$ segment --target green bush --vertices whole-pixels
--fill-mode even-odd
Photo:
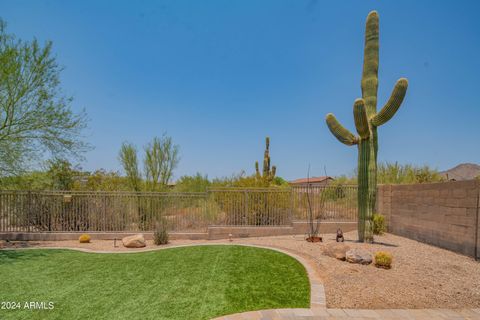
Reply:
[[[379,267],[380,268],[390,269],[391,267],[392,261],[393,259],[391,254],[387,252],[380,251],[375,254],[375,266]]]
[[[379,214],[374,214],[373,217],[373,233],[376,235],[380,235],[386,232],[386,225],[385,218],[383,215]]]
[[[156,223],[156,226],[153,237],[154,239],[154,243],[155,245],[159,245],[168,244],[169,240],[169,235],[168,233],[166,221],[163,219]]]

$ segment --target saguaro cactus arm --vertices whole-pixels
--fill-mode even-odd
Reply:
[[[377,11],[371,11],[367,18],[365,35],[364,60],[361,85],[362,91],[362,96],[365,102],[367,114],[370,118],[375,112],[377,101],[378,78],[379,56],[379,19]]]
[[[365,108],[365,104],[363,99],[356,99],[354,103],[354,119],[356,128],[358,133],[362,139],[368,138],[370,133],[368,123],[368,119]]]
[[[255,162],[255,166],[256,176],[260,177],[258,176],[260,176],[259,165],[258,161]]]
[[[326,122],[330,130],[335,137],[341,142],[347,145],[353,145],[358,143],[358,139],[351,132],[341,125],[332,113],[329,113],[326,117]]]
[[[404,78],[400,78],[397,82],[389,99],[382,109],[373,117],[371,121],[372,125],[377,126],[382,125],[392,118],[399,108],[402,103],[406,93],[408,86],[408,80]]]

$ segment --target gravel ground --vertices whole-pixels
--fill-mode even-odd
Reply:
[[[327,243],[335,242],[335,234],[324,235],[324,243],[308,243],[300,236],[286,236],[255,238],[234,239],[233,244],[238,243],[252,244],[282,248],[303,256],[313,262],[317,267],[318,275],[323,279],[326,292],[327,304],[328,308],[453,308],[480,307],[480,264],[471,258],[415,241],[389,234],[377,236],[375,244],[365,244],[356,242],[356,232],[345,233],[346,243],[352,248],[364,248],[373,253],[377,251],[387,251],[393,254],[393,265],[391,270],[379,269],[372,265],[357,265],[335,259],[324,255],[323,251]],[[97,241],[87,244],[81,244],[76,241],[38,242],[20,242],[0,243],[0,247],[76,247],[107,251],[140,251],[144,249],[126,249],[118,241],[117,248],[113,248],[113,241]],[[201,243],[213,243],[226,241],[201,241],[175,240],[166,246]],[[152,242],[148,242],[146,249],[155,247]]]
[[[377,251],[389,251],[393,256],[392,269],[388,270],[377,268],[372,265],[363,265],[353,264],[335,259],[322,254],[325,245],[335,241],[335,235],[324,235],[324,243],[318,244],[308,243],[298,236],[250,239],[242,241],[252,243],[275,246],[291,250],[313,260],[317,266],[318,273],[323,280],[326,292],[327,304],[329,308],[363,308],[367,309],[380,308],[451,308],[480,307],[480,263],[471,258],[405,238],[389,234],[376,237],[376,244],[365,244],[356,242],[356,232],[345,233],[346,243],[352,248],[363,248],[373,253]]]

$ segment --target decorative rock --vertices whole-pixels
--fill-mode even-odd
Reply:
[[[372,254],[368,251],[364,249],[351,249],[346,252],[346,261],[353,263],[364,264],[368,264],[372,263]]]
[[[139,248],[144,247],[146,246],[146,242],[144,237],[143,234],[136,234],[138,235],[128,236],[123,238],[122,241],[123,245],[128,248]]]
[[[351,249],[350,248],[349,246],[344,243],[330,243],[325,246],[324,254],[331,257],[344,261],[346,258],[346,252]]]

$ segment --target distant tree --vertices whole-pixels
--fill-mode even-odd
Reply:
[[[356,185],[357,183],[357,177],[355,176],[340,175],[340,176],[335,177],[335,179],[331,182],[328,184],[331,185],[339,186],[344,185]]]
[[[132,143],[124,142],[121,147],[119,154],[119,159],[122,165],[127,177],[129,185],[131,190],[136,191],[136,192],[141,191],[142,179],[138,164],[137,149]]]
[[[282,186],[287,187],[289,186],[289,182],[283,178],[279,176],[277,176],[272,180],[273,185],[278,186]]]
[[[0,178],[0,189],[5,190],[47,190],[51,188],[51,180],[45,171],[35,170],[37,171],[25,172],[15,175],[4,176]]]
[[[252,175],[246,175],[245,171],[241,171],[240,173],[234,174],[230,177],[216,178],[212,180],[211,184],[212,188],[219,187],[225,187],[248,188],[258,188],[281,187],[289,187],[288,182],[284,179],[277,176],[271,181],[264,179],[258,179],[258,176],[256,174]]]
[[[89,147],[81,139],[80,132],[86,127],[86,112],[74,113],[70,106],[73,98],[64,96],[60,87],[60,74],[61,70],[52,54],[52,42],[48,42],[42,46],[35,39],[29,43],[18,39],[13,35],[6,32],[6,23],[0,19],[0,175],[7,175],[17,174],[30,165],[33,159],[42,158],[46,152],[56,158],[79,157]]]
[[[117,172],[110,171],[110,172],[103,169],[100,169],[86,175],[86,181],[84,185],[79,186],[79,190],[98,191],[116,191],[129,190],[130,188],[129,182],[128,178],[122,176]]]
[[[207,175],[204,176],[199,173],[195,175],[191,176],[183,176],[178,179],[175,186],[175,192],[206,192],[208,188],[211,184],[209,180]]]
[[[392,163],[388,162],[378,163],[377,170],[377,182],[380,184],[404,184],[427,183],[444,181],[444,177],[437,170],[432,168],[427,165],[423,166],[408,164],[400,164],[397,162]],[[331,185],[357,185],[357,171],[353,175],[349,176],[343,175],[336,177],[334,181],[332,181]]]
[[[444,180],[443,176],[437,170],[433,169],[426,165],[424,166],[417,166],[409,164],[402,165],[397,162],[391,163],[385,162],[387,163],[379,163],[378,168],[378,173],[377,175],[378,183],[383,184],[407,184],[420,183],[439,182]]]
[[[154,137],[151,143],[147,144],[145,147],[144,169],[148,191],[157,191],[165,188],[172,177],[173,171],[177,166],[179,161],[179,146],[174,144],[172,138],[164,134],[161,138],[157,137]]]
[[[74,186],[75,180],[80,174],[80,169],[73,167],[71,163],[68,160],[62,159],[47,160],[47,169],[46,173],[50,181],[50,189],[57,190],[72,190]]]
[[[179,160],[179,146],[174,144],[172,138],[164,134],[161,138],[156,137],[148,144],[144,148],[145,156],[143,161],[144,181],[138,163],[137,148],[132,143],[124,142],[119,153],[119,159],[126,174],[131,190],[136,191],[140,191],[144,190],[151,191],[160,191],[165,190],[173,175],[173,170],[177,167]]]
[[[438,171],[433,169],[428,166],[421,166],[423,167],[415,168],[415,175],[416,183],[427,183],[444,181],[444,179],[440,174]]]

